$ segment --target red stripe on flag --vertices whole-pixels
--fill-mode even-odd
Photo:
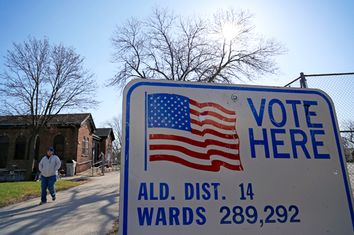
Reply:
[[[208,111],[200,112],[196,110],[192,109],[190,109],[190,113],[197,116],[210,116],[220,119],[221,121],[228,122],[234,122],[232,123],[236,122],[236,118],[228,118],[221,115],[217,113],[212,111]]]
[[[234,115],[237,113],[233,112],[235,111],[229,110],[218,104],[212,102],[200,103],[197,102],[191,99],[190,100],[190,104],[196,106],[200,108],[208,107],[212,107],[218,109],[223,112],[227,114]]]
[[[214,130],[210,129],[206,129],[202,131],[197,130],[192,128],[191,133],[200,136],[205,136],[206,134],[210,134],[221,138],[228,139],[238,139],[238,135],[236,134],[224,134]]]
[[[200,147],[206,147],[210,145],[215,145],[232,149],[237,149],[239,148],[239,144],[230,144],[223,142],[211,139],[206,139],[203,141],[198,141],[188,138],[181,136],[176,135],[158,134],[150,134],[149,137],[150,140],[172,140],[181,142]]]
[[[193,119],[191,119],[191,123],[194,124],[195,124],[202,127],[203,125],[207,125],[208,124],[221,129],[226,130],[235,130],[235,126],[231,125],[233,126],[224,125],[220,123],[216,122],[212,120],[208,120],[208,119],[202,121],[198,121]]]
[[[189,156],[200,159],[209,160],[212,155],[216,155],[224,157],[233,160],[240,160],[240,158],[239,154],[233,154],[229,153],[219,150],[213,149],[209,149],[206,153],[193,151],[181,146],[162,144],[158,145],[154,144],[150,145],[150,150],[169,150],[178,151],[183,153]]]
[[[222,166],[231,170],[238,171],[242,171],[243,169],[242,165],[234,165],[218,160],[213,160],[211,161],[211,165],[203,165],[190,162],[183,159],[179,157],[171,155],[151,155],[150,157],[150,161],[168,161],[176,163],[192,168],[205,171],[217,172],[220,171],[221,166]]]

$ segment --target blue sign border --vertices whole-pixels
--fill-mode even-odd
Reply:
[[[343,178],[352,221],[352,226],[354,231],[354,214],[349,184],[345,172],[345,165],[342,151],[340,146],[340,142],[335,118],[334,109],[331,102],[326,95],[319,90],[293,89],[269,87],[254,87],[231,85],[226,86],[222,85],[199,84],[193,83],[178,83],[155,81],[143,81],[135,80],[127,85],[128,89],[126,93],[126,114],[125,119],[126,123],[125,127],[125,142],[124,163],[125,167],[123,172],[124,176],[124,185],[123,192],[124,198],[123,223],[122,227],[123,231],[123,235],[128,235],[128,225],[127,221],[128,215],[128,195],[129,157],[129,144],[130,132],[129,128],[130,116],[130,108],[131,96],[134,90],[140,86],[161,87],[177,87],[182,88],[205,89],[223,90],[246,91],[268,92],[275,93],[307,94],[313,94],[321,96],[327,103],[329,107],[335,137],[337,145],[337,149],[339,154],[342,173]],[[133,84],[129,87],[131,83]]]

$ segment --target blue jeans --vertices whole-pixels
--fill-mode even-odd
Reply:
[[[47,197],[46,199],[47,193],[47,187],[52,197],[55,198],[55,187],[54,185],[56,181],[57,177],[56,175],[47,177],[44,177],[42,174],[41,179],[41,201],[43,202],[47,202]]]

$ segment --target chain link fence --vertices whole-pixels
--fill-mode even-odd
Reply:
[[[350,73],[343,73],[321,74],[310,74],[306,75],[301,73],[299,77],[284,86],[287,87],[316,88],[322,90],[328,94],[332,98],[336,112],[344,149],[345,159],[346,157],[347,168],[353,191],[354,189],[354,91],[353,93],[354,85],[354,72]]]

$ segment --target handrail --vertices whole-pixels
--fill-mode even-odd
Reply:
[[[99,156],[101,159],[102,160],[95,162],[93,159],[91,167],[92,171],[92,176],[94,175],[94,171],[93,169],[95,165],[98,165],[101,169],[103,176],[104,174],[105,160],[105,156],[103,152],[101,152]]]
[[[91,160],[87,160],[89,161],[79,162],[76,164],[79,165],[90,163],[93,161]]]

